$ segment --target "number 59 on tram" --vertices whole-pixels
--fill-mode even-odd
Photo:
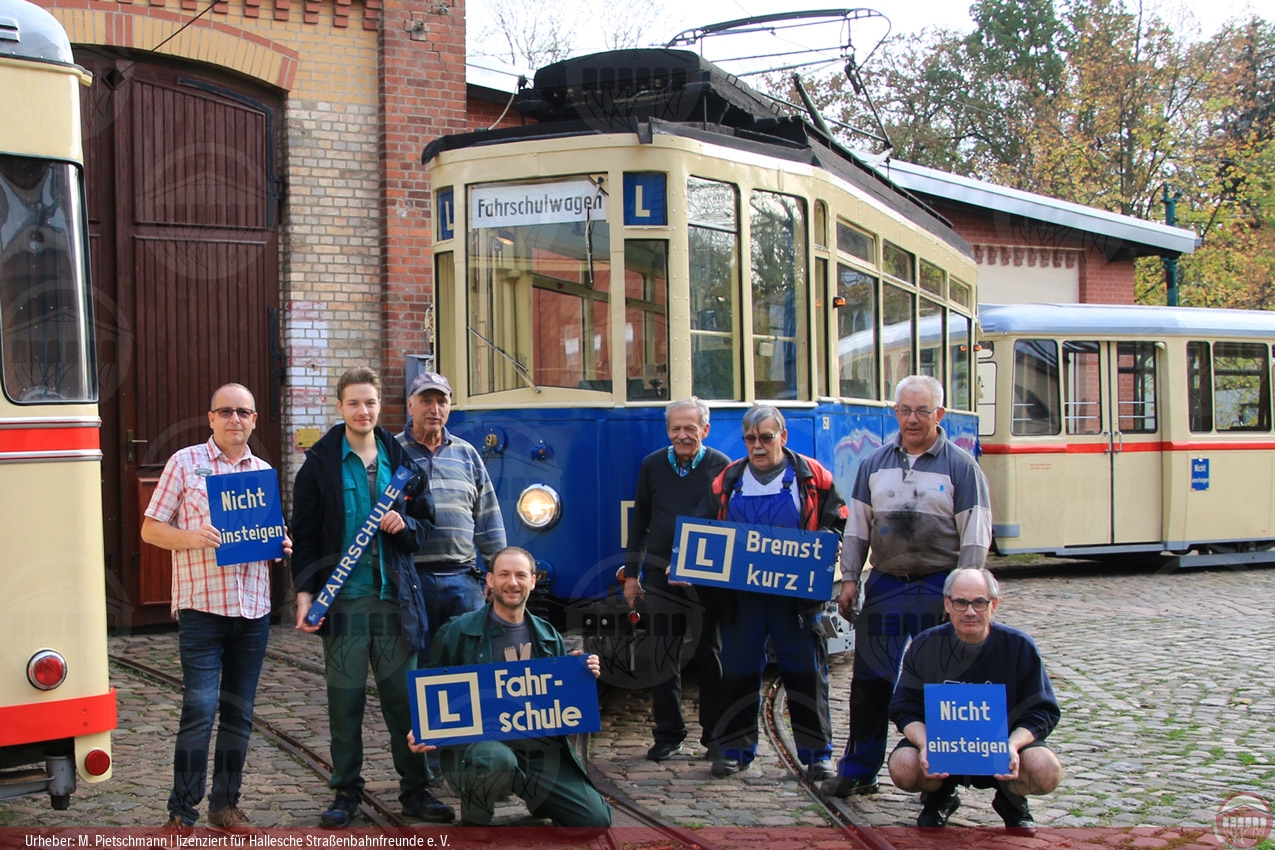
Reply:
[[[0,91],[4,91],[5,115],[0,124],[0,477],[0,537],[5,543],[0,573],[0,763],[0,798],[47,792],[53,808],[66,809],[79,780],[96,783],[111,776],[111,731],[116,725],[116,697],[108,678],[97,375],[92,330],[79,92],[92,78],[74,64],[66,33],[50,13],[24,0],[0,0]]]

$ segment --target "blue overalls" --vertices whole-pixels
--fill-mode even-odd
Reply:
[[[734,593],[734,616],[723,624],[722,673],[722,718],[716,742],[726,758],[738,758],[742,766],[754,761],[758,742],[758,715],[763,672],[766,662],[766,641],[769,636],[776,655],[785,689],[799,761],[807,765],[830,758],[832,749],[829,703],[827,648],[818,613],[803,613],[810,603],[791,597],[741,591]],[[796,475],[791,463],[783,474],[781,492],[766,496],[742,495],[743,473],[737,481],[728,503],[727,516],[728,521],[788,528],[802,528],[801,518],[793,497]]]

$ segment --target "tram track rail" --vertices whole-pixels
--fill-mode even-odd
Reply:
[[[331,778],[332,764],[321,755],[304,744],[294,736],[277,727],[258,713],[254,711],[253,726],[256,731],[268,739],[278,748],[294,757],[326,782]],[[379,797],[365,789],[362,795],[361,811],[370,823],[382,829],[407,827],[412,826],[395,812]],[[108,657],[111,664],[139,676],[167,686],[179,692],[184,688],[181,678],[132,658],[113,653]],[[272,652],[268,656],[285,663],[292,663],[291,659],[283,658]]]

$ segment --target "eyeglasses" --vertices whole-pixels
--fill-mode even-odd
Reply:
[[[895,412],[899,419],[906,420],[915,415],[917,417],[921,419],[928,419],[935,411],[928,408],[922,408],[914,409],[906,407],[896,407]]]
[[[233,415],[237,415],[241,419],[246,419],[256,414],[255,410],[244,408],[221,407],[210,411],[223,419],[230,419]]]
[[[770,444],[779,436],[775,433],[753,433],[744,435],[744,439],[745,443],[750,445],[759,442],[763,444]]]
[[[956,611],[963,612],[972,607],[976,613],[981,613],[987,610],[992,600],[981,598],[971,600],[960,598],[949,597],[949,600]]]

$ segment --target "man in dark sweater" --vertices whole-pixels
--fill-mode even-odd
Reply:
[[[991,622],[999,602],[999,583],[985,568],[959,568],[950,573],[942,590],[949,622],[921,633],[910,644],[903,657],[898,681],[890,704],[890,718],[904,735],[889,758],[889,772],[899,790],[922,793],[923,809],[916,822],[919,827],[942,827],[961,803],[954,789],[959,784],[982,788],[998,788],[991,805],[1011,831],[1029,832],[1035,827],[1025,796],[1051,793],[1061,781],[1062,769],[1056,754],[1042,743],[1060,719],[1060,709],[1035,642],[1022,631]],[[1005,685],[1009,735],[1009,773],[998,776],[957,776],[930,773],[925,720],[924,685],[942,683],[999,684]]]
[[[691,640],[699,673],[701,742],[711,753],[714,730],[721,713],[716,698],[719,692],[721,635],[714,608],[716,590],[668,582],[677,517],[713,518],[715,511],[710,498],[710,484],[730,461],[726,455],[702,444],[709,431],[709,409],[701,400],[692,397],[671,402],[664,410],[670,445],[649,454],[641,464],[627,545],[624,590],[629,607],[635,608],[639,599],[645,599],[647,648],[651,656],[654,740],[646,758],[658,762],[680,752],[687,730],[681,711],[681,674],[683,642]],[[639,574],[645,572],[645,588]]]

